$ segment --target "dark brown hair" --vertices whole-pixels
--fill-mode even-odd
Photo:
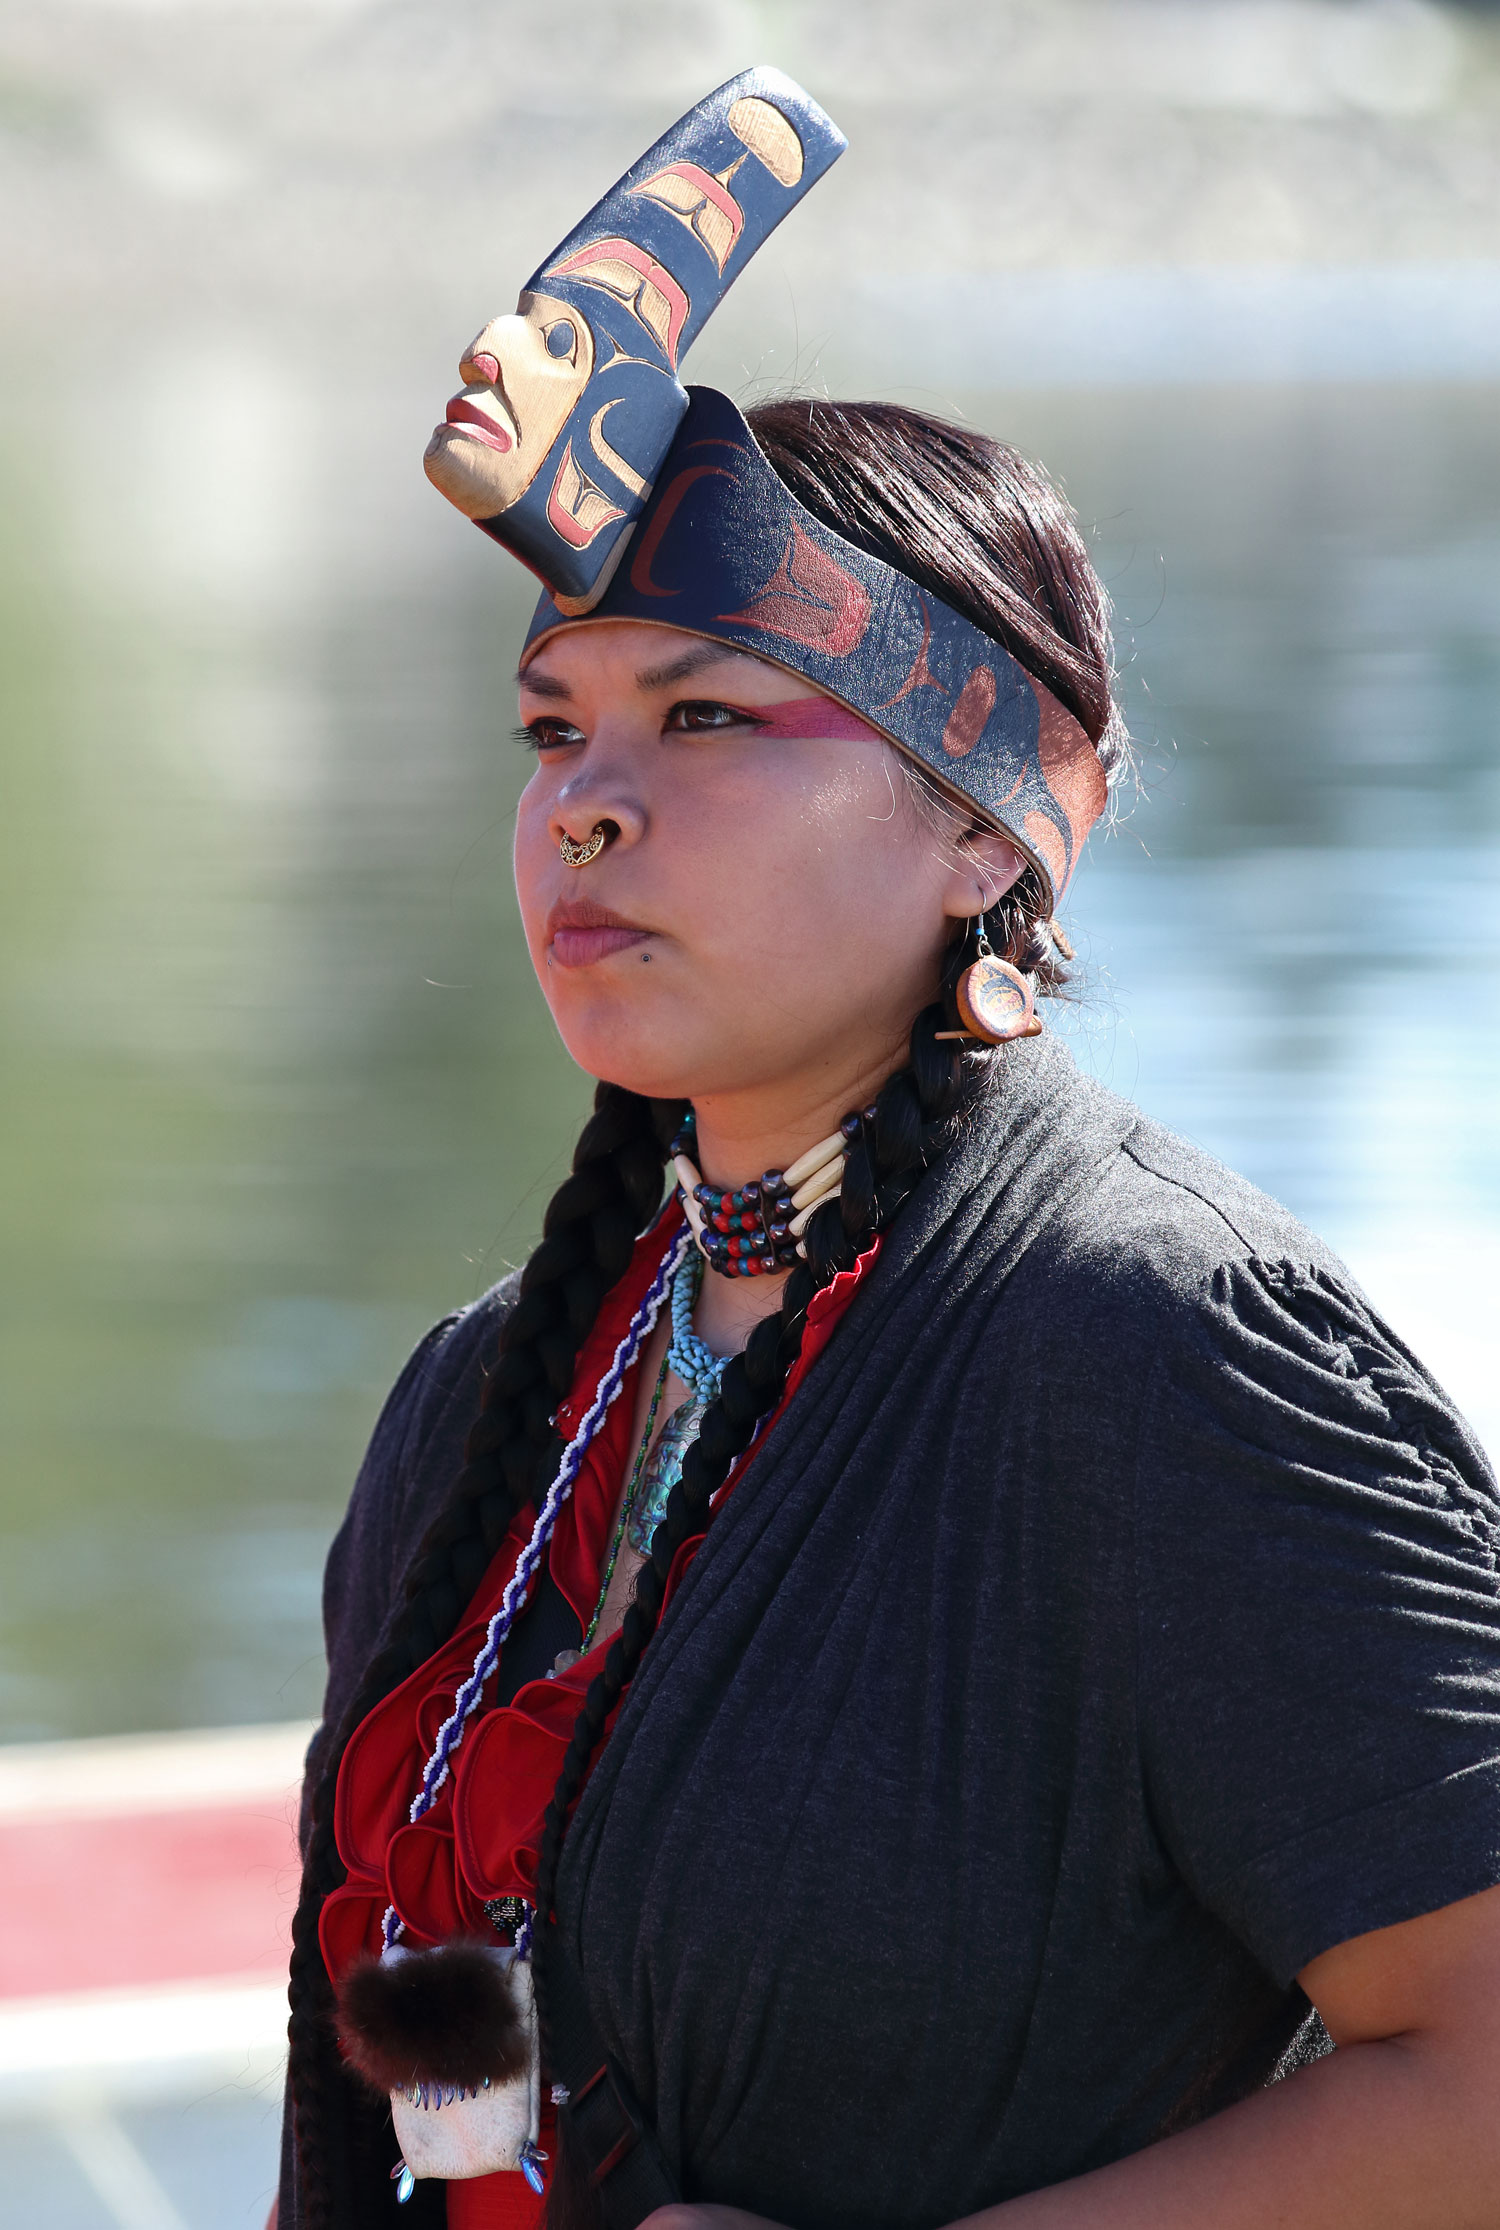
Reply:
[[[1115,698],[1110,604],[1069,504],[1048,476],[1007,443],[920,411],[893,404],[793,397],[757,405],[746,413],[757,442],[782,481],[824,524],[864,551],[894,566],[998,641],[1074,714],[1095,746],[1112,788],[1130,768],[1130,740]],[[1052,932],[1039,878],[1030,868],[988,917],[991,940],[1048,993],[1061,989],[1070,952]],[[913,784],[935,788],[911,761]]]
[[[297,2230],[367,2230],[391,2210],[389,2117],[343,2068],[333,2029],[333,1995],[316,1934],[323,1899],[344,1879],[331,1825],[337,1769],[353,1727],[453,1633],[516,1512],[536,1499],[562,1452],[551,1418],[569,1391],[579,1349],[661,1199],[669,1143],[684,1109],[603,1083],[502,1328],[454,1489],[407,1575],[402,1615],[339,1724],[321,1731],[309,1794],[309,1833],[293,1934],[289,2084],[297,2167]],[[810,399],[766,403],[748,413],[756,437],[783,482],[837,533],[904,571],[997,639],[1076,713],[1114,780],[1128,757],[1124,728],[1114,705],[1107,601],[1068,506],[1044,476],[1005,446],[922,413],[887,404],[842,404]],[[729,1367],[684,1463],[622,1627],[585,1699],[548,1812],[539,1860],[538,1909],[551,1912],[566,1826],[609,1717],[632,1678],[658,1621],[667,1574],[679,1544],[709,1522],[711,1498],[780,1397],[800,1351],[809,1301],[886,1226],[951,1137],[953,1123],[1010,1056],[969,1053],[938,1035],[954,1026],[953,988],[969,948],[951,947],[938,997],[913,1019],[907,1065],[885,1081],[850,1142],[841,1196],[816,1212],[805,1234],[807,1259],[789,1274],[778,1311],[760,1322]],[[1030,870],[987,919],[991,938],[1051,990],[1065,973]],[[416,2204],[390,2220],[440,2219],[442,2187],[418,2185]],[[577,2179],[558,2177],[548,2209],[554,2224],[569,2207]],[[547,2004],[545,1958],[535,1976],[545,2041]]]

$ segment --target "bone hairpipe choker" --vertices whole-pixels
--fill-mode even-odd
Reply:
[[[693,1157],[695,1127],[691,1113],[673,1142],[672,1159],[692,1235],[711,1267],[727,1276],[748,1276],[786,1269],[805,1254],[804,1232],[817,1209],[840,1195],[848,1143],[863,1120],[873,1118],[873,1108],[864,1115],[847,1117],[843,1126],[782,1170],[774,1169],[736,1189],[724,1190],[705,1183]]]

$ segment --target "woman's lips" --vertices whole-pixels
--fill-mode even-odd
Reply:
[[[565,968],[585,967],[611,954],[644,942],[650,933],[640,929],[623,926],[592,926],[588,927],[560,927],[554,931],[548,948],[555,963]]]
[[[548,957],[562,968],[581,968],[646,940],[652,933],[592,901],[558,901],[548,916],[546,928]]]
[[[510,432],[476,404],[461,395],[449,401],[445,415],[445,426],[479,441],[503,454],[509,454],[516,445]]]

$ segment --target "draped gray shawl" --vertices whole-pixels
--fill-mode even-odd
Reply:
[[[918,2230],[1113,2159],[1268,2078],[1308,2014],[1294,1975],[1326,1947],[1500,1882],[1500,1498],[1482,1453],[1442,1392],[1377,1317],[1337,1259],[1278,1205],[1081,1074],[1053,1038],[1009,1048],[1000,1089],[908,1202],[836,1334],[715,1521],[648,1654],[577,1810],[560,1874],[559,1911],[604,2038],[627,2072],[688,2195],[741,2205],[803,2230]],[[329,1567],[330,1720],[393,1614],[407,1559],[450,1482],[506,1297],[501,1289],[428,1335],[387,1406]]]

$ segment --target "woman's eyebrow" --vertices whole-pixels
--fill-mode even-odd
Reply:
[[[736,660],[751,662],[749,655],[726,646],[706,641],[694,646],[668,663],[638,670],[635,677],[637,685],[643,692],[671,686],[708,667]]]
[[[708,667],[732,661],[759,663],[749,654],[707,640],[694,646],[671,661],[636,671],[635,682],[643,692],[671,686]],[[567,682],[561,677],[527,666],[517,673],[517,685],[536,697],[552,701],[571,700],[573,692]]]
[[[517,684],[531,694],[547,700],[570,700],[572,693],[566,681],[559,677],[543,672],[538,672],[529,667],[521,669],[517,676]]]

